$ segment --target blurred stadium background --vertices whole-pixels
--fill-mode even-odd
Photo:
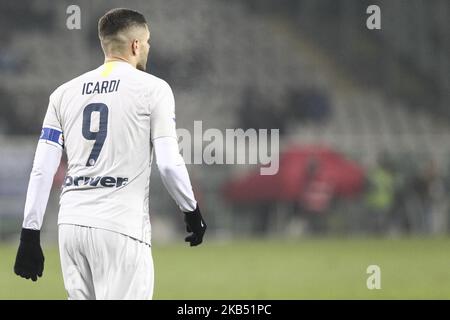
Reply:
[[[165,299],[190,298],[450,298],[450,218],[449,194],[450,190],[450,31],[448,24],[450,2],[446,0],[396,0],[392,1],[340,0],[227,0],[189,0],[71,1],[30,0],[0,2],[0,244],[0,298],[65,298],[56,250],[58,198],[65,171],[65,161],[56,176],[45,219],[42,236],[47,260],[45,277],[35,285],[13,276],[12,267],[21,224],[27,185],[35,148],[50,93],[60,84],[103,63],[103,58],[97,37],[97,20],[104,12],[115,7],[127,7],[142,11],[149,21],[153,37],[148,71],[170,82],[176,98],[178,127],[193,130],[194,121],[203,120],[203,128],[280,129],[280,172],[271,178],[255,175],[257,167],[249,165],[188,165],[193,185],[209,224],[205,246],[194,251],[180,245],[184,235],[183,222],[177,208],[163,187],[157,171],[153,169],[150,202],[156,271],[155,297]],[[366,267],[377,263],[382,269],[382,290],[369,291],[366,287]],[[381,30],[368,30],[366,8],[373,3],[381,7]],[[68,30],[66,9],[71,3],[81,7],[81,30]],[[197,275],[183,284],[185,270]],[[241,155],[247,150],[227,150]]]

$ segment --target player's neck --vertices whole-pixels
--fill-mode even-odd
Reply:
[[[105,64],[109,62],[118,61],[125,62],[131,65],[135,68],[136,68],[136,65],[132,63],[132,62],[125,58],[118,56],[106,56],[104,62]]]

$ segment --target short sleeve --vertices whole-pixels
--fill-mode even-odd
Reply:
[[[154,96],[154,102],[150,114],[150,118],[151,140],[162,137],[173,137],[177,139],[176,129],[175,114],[175,103],[173,94],[172,90],[168,84],[163,81],[160,87]]]
[[[57,114],[56,107],[54,100],[54,93],[50,97],[48,106],[46,114],[44,119],[41,133],[40,137],[39,142],[44,142],[64,149],[64,141],[63,132],[60,120]]]

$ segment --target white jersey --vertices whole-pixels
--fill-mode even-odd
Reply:
[[[172,90],[165,81],[137,69],[125,62],[114,61],[107,63],[64,84],[53,92],[44,121],[41,137],[46,136],[42,141],[62,147],[66,150],[68,161],[68,169],[62,189],[60,200],[59,224],[72,224],[110,230],[121,233],[150,244],[149,197],[149,189],[152,154],[151,140],[161,137],[176,137],[174,100]]]

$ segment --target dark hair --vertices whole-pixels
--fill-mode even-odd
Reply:
[[[144,25],[147,23],[145,17],[140,13],[136,11],[128,9],[121,8],[117,8],[109,11],[103,16],[99,19],[98,26],[98,34],[100,39],[110,36],[114,36],[119,32],[133,26],[140,25]]]

